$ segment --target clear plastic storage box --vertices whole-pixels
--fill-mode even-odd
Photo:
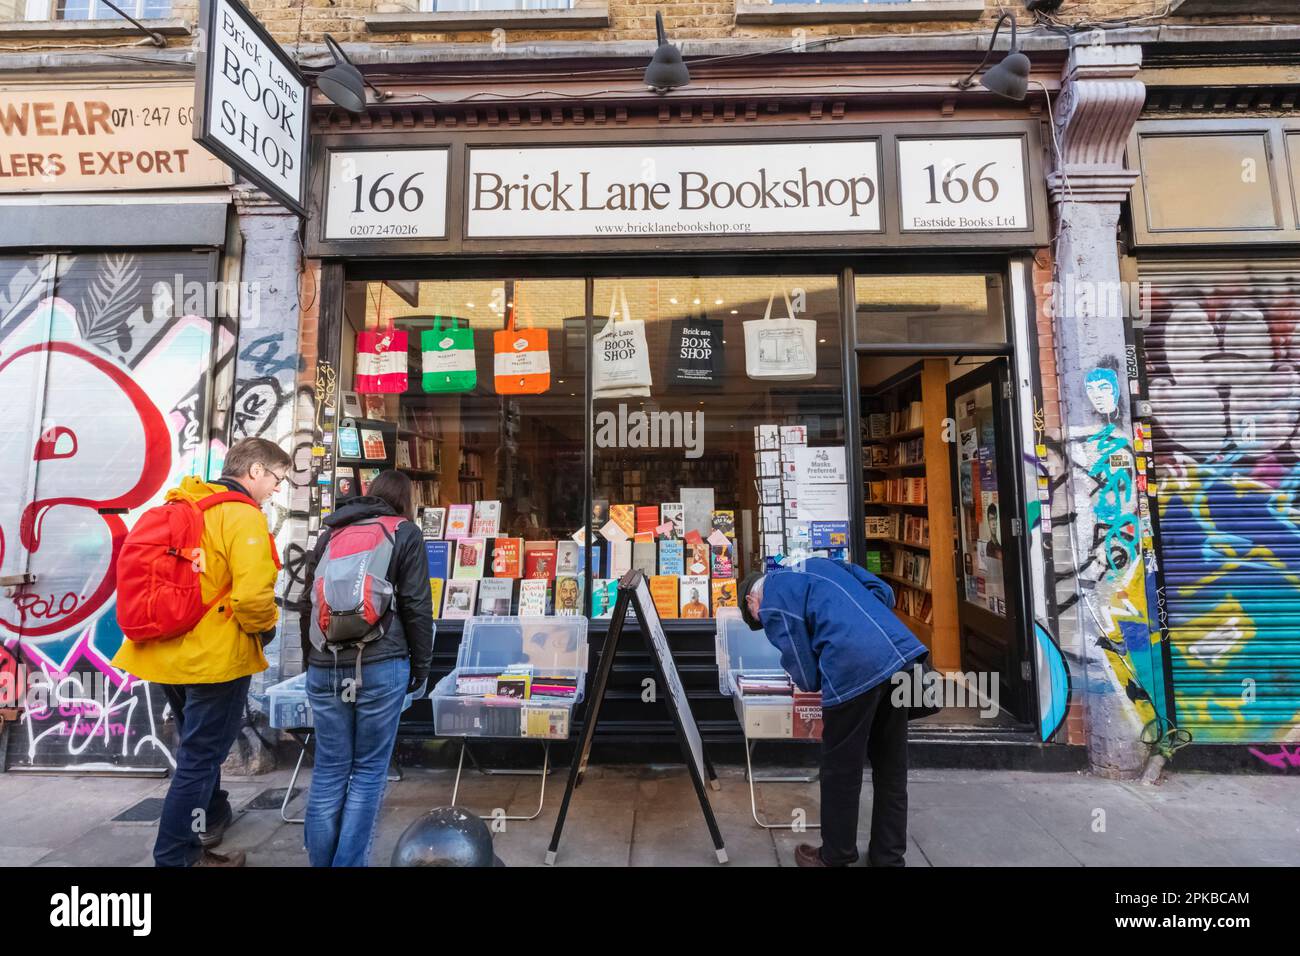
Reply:
[[[571,735],[573,708],[582,701],[588,664],[587,619],[583,617],[494,617],[470,617],[466,622],[454,670],[439,681],[431,694],[436,735],[509,738],[565,739]],[[571,697],[563,692],[570,684],[574,688]]]
[[[304,672],[268,688],[267,692],[269,700],[269,723],[272,728],[287,730],[305,729],[313,727],[313,720],[306,687],[306,673]]]
[[[740,677],[784,681],[790,678],[782,666],[779,651],[767,638],[763,630],[751,630],[744,621],[738,608],[720,608],[716,618],[716,654],[718,663],[720,692],[731,696],[740,722],[747,739],[820,739],[820,723],[797,719],[794,694],[741,694],[736,684]]]

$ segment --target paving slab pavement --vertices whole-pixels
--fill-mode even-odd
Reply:
[[[1169,774],[1159,787],[1107,780],[1083,773],[917,770],[910,773],[908,866],[1095,866],[1300,865],[1300,783],[1295,776]],[[121,822],[113,819],[142,800],[166,794],[166,779],[13,773],[0,774],[0,866],[149,866],[156,822]],[[713,866],[715,856],[690,778],[682,766],[592,766],[573,798],[557,860],[557,866]],[[708,793],[733,866],[792,866],[798,842],[819,842],[815,830],[763,829],[754,821],[743,767],[719,767],[720,789]],[[226,780],[237,815],[222,847],[245,849],[252,866],[305,866],[301,825],[282,822],[277,801],[268,809],[247,808],[255,796],[288,785],[290,768],[262,776]],[[454,775],[450,770],[405,769],[401,781],[390,783],[372,853],[372,865],[386,866],[401,832],[426,810],[449,803]],[[544,808],[534,821],[496,821],[495,850],[508,866],[542,865],[563,791],[567,768],[559,767],[548,778]],[[537,809],[538,776],[490,775],[466,771],[457,801],[490,820],[493,814],[530,815]],[[760,783],[755,797],[759,816],[767,822],[818,821],[819,805],[817,783]],[[859,832],[864,857],[869,833],[871,789],[864,783]],[[304,790],[289,806],[290,816],[301,816],[311,775],[306,768],[298,783]]]

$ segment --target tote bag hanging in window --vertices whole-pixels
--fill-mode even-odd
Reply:
[[[601,399],[623,397],[649,397],[651,380],[644,321],[630,319],[625,291],[621,285],[612,292],[609,319],[605,326],[593,336],[593,397]]]
[[[547,329],[534,329],[531,314],[525,309],[530,328],[516,329],[516,315],[520,310],[518,304],[509,307],[509,316],[505,330],[494,332],[494,369],[495,389],[498,394],[542,394],[550,388],[550,371]],[[517,291],[514,297],[517,303],[519,298]]]
[[[359,393],[400,393],[406,390],[408,383],[407,357],[408,337],[406,331],[384,330],[359,332],[357,336],[355,390]]]
[[[473,333],[467,322],[463,327],[458,327],[455,319],[451,319],[449,328],[443,328],[441,317],[435,317],[433,327],[421,333],[421,344],[423,373],[422,382],[423,390],[428,393],[456,393],[474,390],[477,381]]]
[[[702,314],[699,318],[677,320],[671,326],[668,384],[675,387],[721,388],[723,372],[723,321],[710,319]]]
[[[773,319],[771,315],[776,289],[770,295],[763,320],[744,321],[746,372],[749,378],[776,381],[795,381],[816,378],[816,321],[794,319],[792,303],[787,292],[782,289],[787,315],[785,319]]]

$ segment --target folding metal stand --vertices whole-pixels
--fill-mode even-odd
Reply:
[[[757,825],[765,829],[794,829],[794,823],[767,823],[758,816],[755,783],[790,782],[810,783],[819,779],[819,773],[815,772],[807,775],[769,775],[756,778],[752,769],[751,753],[758,740],[749,738],[746,734],[745,738],[746,762],[746,778],[749,788],[752,815]],[[804,829],[820,829],[821,823],[804,823]]]
[[[502,815],[493,819],[521,821],[529,821],[537,818],[541,813],[543,808],[546,788],[546,779],[549,774],[549,739],[542,739],[543,749],[543,764],[540,772],[541,784],[537,809],[530,815]],[[478,772],[485,775],[497,775],[532,776],[537,775],[535,771],[504,768],[483,768],[470,752],[471,763]],[[451,803],[455,806],[462,775],[464,758],[468,749],[469,737],[461,737],[462,744],[459,756]]]
[[[301,751],[290,780],[287,786],[280,810],[281,819],[288,823],[305,824],[305,818],[287,817],[287,806],[291,802],[296,784],[312,735],[312,731],[307,731],[305,735],[300,741]],[[290,735],[297,739],[302,731],[286,730]]]

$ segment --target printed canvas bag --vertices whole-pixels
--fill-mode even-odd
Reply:
[[[593,336],[593,397],[599,399],[623,397],[650,397],[651,378],[644,321],[630,319],[625,289],[619,284],[611,295],[609,320],[602,329]]]
[[[774,286],[762,320],[751,320],[743,323],[745,340],[746,372],[749,378],[776,381],[796,381],[816,378],[816,321],[795,319],[789,294],[782,288],[788,318],[774,320],[771,315],[776,290]]]
[[[358,393],[400,393],[405,391],[408,385],[408,366],[407,361],[408,333],[390,328],[386,330],[366,331],[357,333],[355,389]]]
[[[532,317],[529,313],[529,328],[516,329],[517,305],[510,307],[506,328],[494,333],[494,373],[495,389],[498,394],[542,394],[550,388],[550,368],[547,330],[533,327]]]
[[[433,327],[421,333],[422,365],[423,369],[422,386],[425,393],[454,393],[471,391],[475,388],[477,380],[473,333],[467,322],[463,327],[458,327],[456,320],[451,318],[451,328],[442,328],[442,317],[435,317]]]

